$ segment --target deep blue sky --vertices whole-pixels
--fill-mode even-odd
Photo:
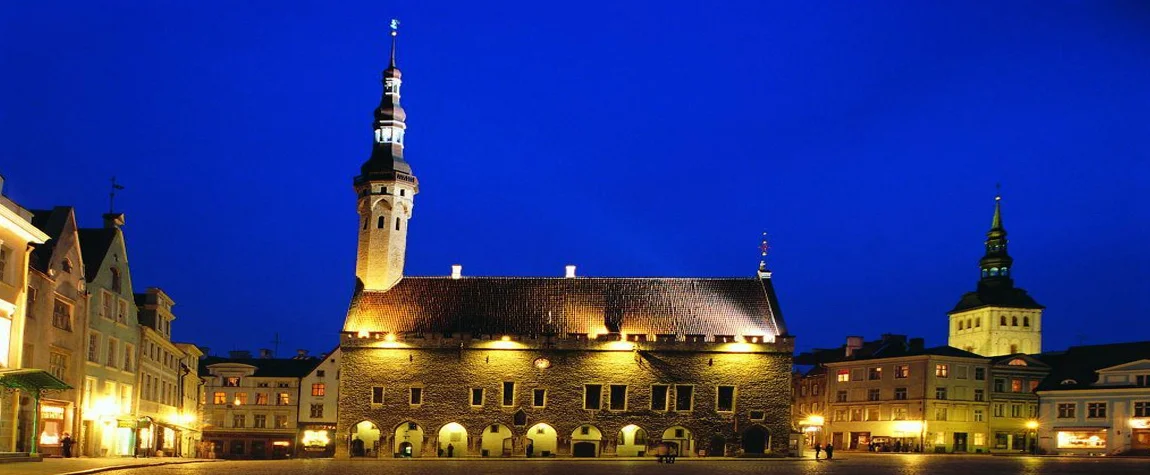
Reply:
[[[408,119],[407,156],[421,182],[408,242],[408,274],[443,275],[457,262],[471,275],[561,275],[564,263],[592,276],[753,276],[760,232],[772,235],[771,265],[786,320],[800,348],[839,345],[848,334],[904,333],[945,344],[947,310],[975,284],[997,181],[1002,183],[1016,281],[1046,307],[1044,348],[1144,339],[1150,334],[1150,197],[1150,5],[1145,2],[692,1],[651,2],[377,2],[13,2],[0,17],[0,168],[8,195],[30,208],[75,204],[85,226],[99,226],[112,174],[126,186],[117,205],[125,213],[135,290],[160,285],[177,300],[175,337],[221,350],[264,348],[279,331],[282,355],[297,347],[320,351],[333,347],[353,285],[356,219],[352,178],[369,153],[371,112],[380,97],[379,72],[386,64],[388,17],[402,19],[400,58]]]

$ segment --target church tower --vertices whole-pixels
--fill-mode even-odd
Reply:
[[[391,26],[392,43],[389,65],[382,73],[383,91],[381,102],[374,112],[374,141],[371,156],[361,167],[360,173],[354,180],[358,213],[360,217],[356,269],[358,284],[363,290],[388,290],[402,278],[408,226],[412,213],[414,195],[418,193],[418,182],[409,165],[404,159],[405,112],[400,103],[401,73],[396,64],[397,22],[393,20]]]
[[[966,293],[949,313],[949,345],[988,357],[1020,353],[1032,354],[1041,352],[1041,315],[1044,307],[1039,304],[1022,289],[1015,287],[1012,277],[1013,271],[1013,260],[1007,252],[1007,234],[1002,221],[1001,196],[996,196],[994,213],[985,244],[985,255],[979,260],[980,278],[976,291]]]

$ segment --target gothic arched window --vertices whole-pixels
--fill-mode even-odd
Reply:
[[[1012,326],[1018,326],[1018,318],[1019,317],[1016,316],[1012,317]]]
[[[1000,319],[1000,326],[1007,326],[1007,317],[1005,316],[1001,316]]]
[[[1025,327],[1029,327],[1030,325],[1030,321],[1028,316],[1024,316],[1023,319],[1023,326]]]

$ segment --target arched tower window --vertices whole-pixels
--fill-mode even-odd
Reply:
[[[385,227],[386,223],[386,217],[384,216],[379,216],[377,222],[377,228],[381,229]]]
[[[395,229],[396,231],[400,230],[400,218],[398,217],[396,217],[395,222]]]
[[[1019,323],[1018,318],[1019,317],[1015,316],[1013,317],[1012,318],[1012,325],[1010,326],[1014,326],[1017,327]]]
[[[1030,325],[1030,321],[1028,316],[1024,316],[1023,319],[1023,326],[1025,327],[1029,327]]]
[[[966,328],[968,328],[968,329],[972,328],[972,321],[971,319],[967,319],[966,324]]]
[[[370,221],[370,217],[365,217],[364,216],[362,229],[364,230],[368,229],[368,228]]]
[[[1002,276],[1007,276],[1008,274],[1008,268],[1006,267],[1004,267],[1000,269],[1000,272]]]
[[[1011,344],[1009,353],[1011,354],[1015,354],[1018,353],[1018,345],[1016,344]]]
[[[999,269],[996,267],[990,269],[990,276],[998,276],[999,272]]]
[[[1000,326],[1007,326],[1007,317],[1005,316],[1001,316],[1000,319]]]
[[[975,319],[974,322],[974,326],[976,327],[980,327],[981,317],[979,319]]]
[[[957,330],[959,331],[963,330],[964,327],[963,322],[962,320],[959,320],[957,326]]]

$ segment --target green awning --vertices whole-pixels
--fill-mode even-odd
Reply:
[[[0,386],[4,387],[29,391],[44,390],[60,390],[71,389],[72,387],[45,370],[26,368],[24,369],[14,369],[0,370]]]

